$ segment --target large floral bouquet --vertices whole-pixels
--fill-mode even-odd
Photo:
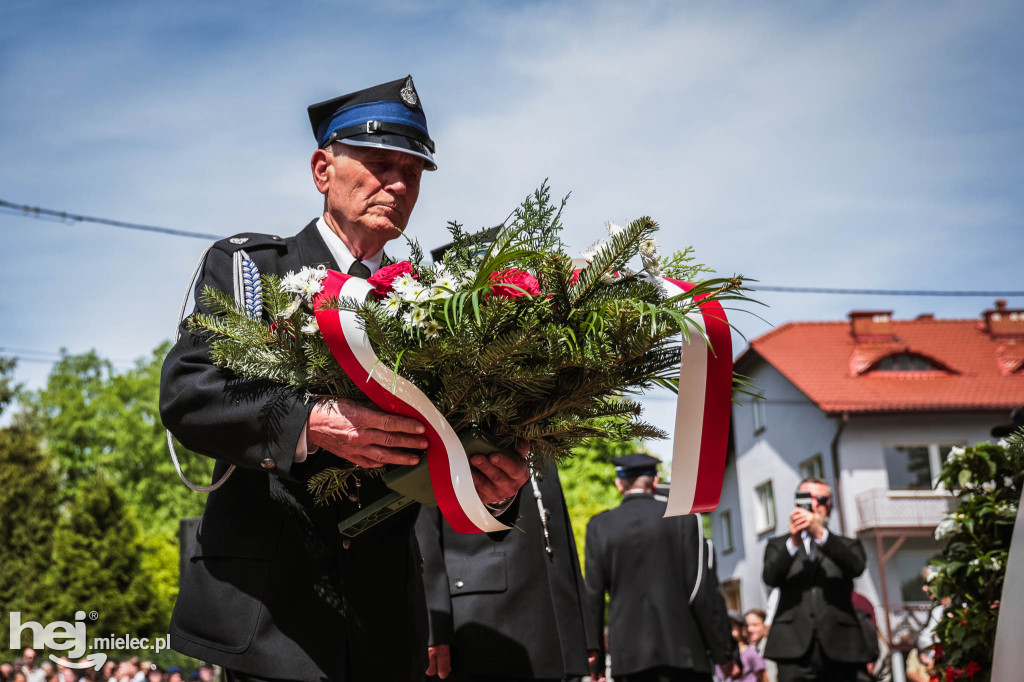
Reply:
[[[622,440],[664,437],[663,430],[641,419],[641,405],[628,397],[657,385],[675,389],[682,341],[700,330],[693,317],[699,299],[725,301],[744,297],[740,277],[699,279],[708,270],[694,263],[689,249],[662,259],[653,238],[657,225],[645,216],[622,227],[608,225],[608,238],[591,244],[580,258],[569,257],[560,238],[563,205],[552,202],[544,184],[514,212],[489,243],[483,233],[470,234],[455,222],[448,225],[453,241],[439,262],[425,263],[420,247],[411,241],[411,259],[386,265],[369,279],[375,290],[364,300],[331,298],[318,305],[356,312],[380,362],[421,389],[457,432],[474,427],[505,448],[519,438],[528,439],[537,466],[566,457],[572,448],[591,436]],[[263,314],[257,317],[224,292],[207,288],[202,295],[214,314],[192,316],[191,329],[212,335],[211,355],[216,363],[245,377],[269,379],[303,392],[310,398],[360,398],[363,394],[334,359],[316,322],[314,303],[327,274],[324,269],[305,268],[284,277],[262,276]],[[321,499],[339,494],[349,471],[336,468],[310,482]],[[690,281],[696,286],[681,295],[664,286],[662,276]]]

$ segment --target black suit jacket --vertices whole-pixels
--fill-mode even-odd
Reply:
[[[266,382],[244,380],[211,364],[208,343],[184,329],[164,363],[161,386],[161,414],[166,427],[188,448],[217,459],[215,480],[233,463],[239,467],[222,487],[209,495],[193,552],[180,581],[180,591],[169,628],[172,646],[182,653],[261,677],[304,680],[403,680],[420,678],[426,666],[426,617],[418,550],[412,530],[417,509],[411,508],[352,541],[346,550],[335,524],[354,509],[350,501],[317,509],[305,488],[309,475],[339,460],[322,450],[293,465],[296,446],[311,408],[296,391]],[[337,268],[313,221],[296,236],[284,239],[247,233],[217,242],[208,253],[196,294],[207,285],[232,293],[232,253],[244,248],[263,274],[280,274],[321,263]],[[380,480],[371,478],[363,484],[363,495],[373,496]],[[208,311],[197,297],[197,311]]]
[[[763,565],[763,579],[766,584],[780,589],[780,599],[768,636],[765,652],[767,658],[780,661],[800,658],[809,650],[813,637],[818,639],[826,657],[837,662],[866,662],[871,660],[851,599],[854,578],[861,574],[865,567],[865,553],[860,541],[830,532],[826,541],[816,547],[814,560],[808,556],[801,542],[796,553],[791,556],[786,546],[788,535],[772,538],[766,546]]]
[[[529,679],[587,675],[587,648],[596,648],[596,642],[587,647],[584,619],[584,586],[571,525],[556,468],[553,464],[539,476],[539,487],[548,516],[551,553],[547,554],[540,514],[529,483],[524,489],[515,526],[512,530],[483,534],[461,534],[454,532],[436,508],[422,508],[415,528],[424,562],[424,579],[429,613],[430,645],[450,644],[453,659],[451,680],[465,679],[469,675],[501,675]]]
[[[709,657],[717,663],[739,659],[737,644],[733,638],[724,600],[719,590],[712,545],[702,537],[697,517],[692,515],[663,518],[667,505],[650,494],[632,494],[625,497],[620,506],[597,515],[590,520],[586,531],[585,570],[589,608],[599,642],[604,620],[604,593],[609,592],[609,642],[613,675],[629,674],[660,666],[710,673],[712,669]],[[597,660],[603,666],[604,652],[602,646]]]

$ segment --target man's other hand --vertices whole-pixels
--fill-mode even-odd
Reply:
[[[470,460],[475,487],[482,502],[486,504],[496,504],[514,496],[529,478],[529,469],[523,457],[529,452],[529,442],[520,441],[516,448],[521,457],[517,457],[498,452],[486,456],[480,455],[471,456]]]
[[[739,677],[742,670],[741,666],[735,661],[729,661],[720,665],[723,674],[730,679]]]
[[[425,449],[428,444],[424,425],[415,419],[388,413],[345,399],[338,399],[330,401],[322,401],[315,406],[308,420],[307,441],[363,468],[374,468],[389,464],[414,465],[419,462],[419,456],[402,449]]]
[[[428,676],[436,676],[442,679],[446,679],[449,675],[451,670],[450,659],[450,645],[437,645],[428,647],[428,654],[429,664],[425,674]]]

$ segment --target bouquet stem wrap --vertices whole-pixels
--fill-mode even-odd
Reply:
[[[458,436],[444,417],[418,388],[379,361],[355,312],[335,309],[320,309],[322,302],[332,298],[345,297],[362,300],[374,289],[366,280],[329,270],[322,289],[313,302],[317,323],[330,350],[342,368],[371,401],[387,412],[417,419],[424,424],[428,441],[427,458],[432,487],[442,514],[455,531],[464,533],[508,530],[507,526],[497,521],[481,500],[476,491],[468,458]]]

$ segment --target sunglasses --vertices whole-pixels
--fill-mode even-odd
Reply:
[[[830,495],[823,495],[819,496],[812,496],[817,501],[819,505],[825,506],[829,504],[831,499]]]

